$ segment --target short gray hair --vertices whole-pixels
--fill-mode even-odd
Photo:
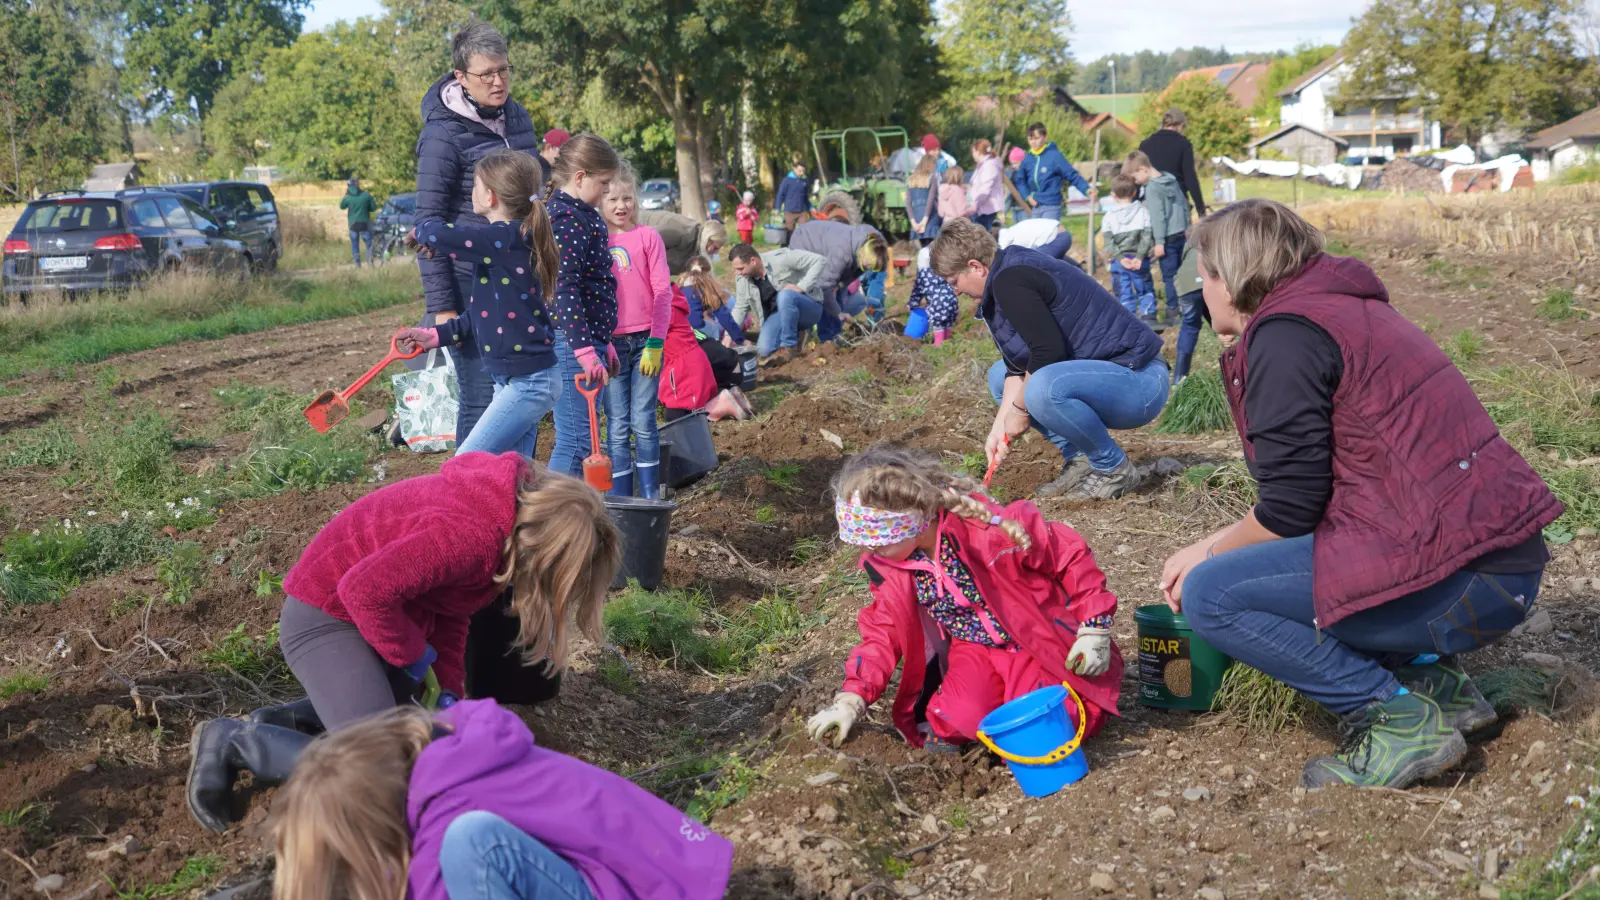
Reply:
[[[476,22],[459,31],[452,40],[452,62],[455,70],[464,72],[468,71],[472,56],[482,56],[489,60],[507,60],[509,55],[506,39],[492,26],[484,22]]]

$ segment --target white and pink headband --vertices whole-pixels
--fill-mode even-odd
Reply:
[[[848,500],[842,497],[836,498],[836,516],[841,542],[871,549],[886,547],[920,535],[934,519],[919,512],[899,512],[879,509],[862,505],[858,492]]]

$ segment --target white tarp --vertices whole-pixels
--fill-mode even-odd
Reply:
[[[1476,153],[1467,144],[1462,144],[1450,150],[1437,152],[1430,155],[1443,160],[1448,163],[1460,166],[1471,165],[1477,162]]]
[[[1332,185],[1346,187],[1353,190],[1360,186],[1362,179],[1362,168],[1332,163],[1320,166],[1279,160],[1247,160],[1236,162],[1224,156],[1211,159],[1213,165],[1222,165],[1241,175],[1249,176],[1258,175],[1287,178],[1292,178],[1298,173],[1301,177],[1320,176]]]
[[[1529,164],[1519,155],[1511,154],[1487,162],[1468,165],[1447,165],[1440,174],[1445,192],[1451,192],[1455,173],[1464,170],[1498,170],[1498,191],[1502,193],[1509,192],[1512,188],[1513,181],[1519,169]]]
[[[927,153],[919,146],[907,146],[895,151],[889,156],[886,167],[889,174],[907,177],[915,168]],[[957,165],[956,159],[948,153],[941,149],[939,170],[942,171],[947,168]]]

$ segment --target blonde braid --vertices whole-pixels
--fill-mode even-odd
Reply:
[[[848,500],[858,496],[862,505],[900,512],[918,512],[930,517],[943,510],[969,520],[989,523],[995,518],[989,507],[971,494],[982,494],[982,485],[969,477],[945,472],[934,457],[923,452],[877,446],[847,460],[835,482],[836,495]],[[1029,549],[1033,540],[1019,522],[1002,519],[997,525],[1022,548]]]

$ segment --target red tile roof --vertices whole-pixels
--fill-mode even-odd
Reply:
[[[1262,89],[1262,84],[1268,70],[1268,64],[1255,61],[1246,61],[1188,70],[1181,73],[1174,78],[1174,82],[1193,76],[1200,76],[1216,82],[1227,88],[1241,108],[1248,109],[1253,107]]]

